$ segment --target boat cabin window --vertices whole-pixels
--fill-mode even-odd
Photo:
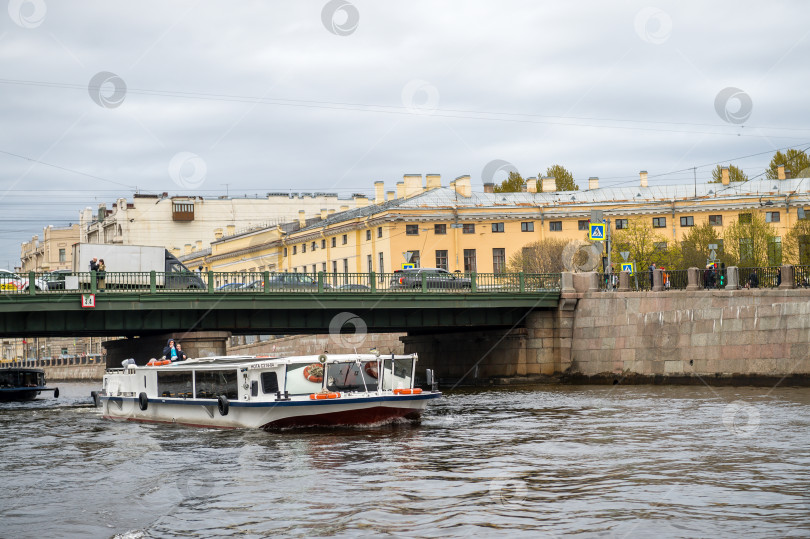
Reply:
[[[285,390],[291,395],[303,395],[318,392],[322,389],[323,373],[323,367],[320,363],[316,362],[311,364],[293,364],[287,365],[286,380]]]
[[[238,399],[238,394],[237,373],[235,369],[227,370],[201,370],[195,371],[196,391],[196,398],[204,398],[215,399],[222,395],[226,396],[229,399]]]
[[[263,372],[261,375],[261,381],[262,389],[263,393],[275,393],[279,391],[278,380],[276,372]]]
[[[192,372],[166,372],[158,371],[157,376],[157,393],[159,397],[190,398],[193,396],[192,389]]]
[[[401,359],[395,359],[393,360],[389,358],[384,360],[384,375],[383,390],[402,389],[412,388],[413,358]]]
[[[327,370],[328,375],[327,380],[327,389],[331,391],[376,391],[378,375],[377,368],[377,360],[358,363],[357,362],[329,364]]]
[[[37,387],[45,385],[44,377],[44,373],[33,371],[16,371],[4,372],[0,371],[0,387]]]

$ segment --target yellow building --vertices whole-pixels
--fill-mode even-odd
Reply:
[[[67,227],[54,227],[50,225],[44,228],[42,238],[33,235],[31,241],[22,243],[21,248],[21,263],[19,270],[23,272],[33,271],[44,272],[72,268],[72,245],[78,242],[80,236],[79,225],[75,224]]]
[[[668,242],[680,242],[691,228],[707,222],[718,228],[718,236],[743,213],[762,212],[777,232],[779,242],[797,221],[800,208],[810,204],[810,184],[801,179],[755,180],[746,182],[709,184],[649,187],[646,171],[641,172],[636,187],[599,188],[597,178],[590,178],[587,190],[553,192],[554,178],[542,178],[539,182],[542,192],[537,192],[535,181],[529,181],[525,193],[493,193],[492,184],[484,186],[484,192],[473,192],[469,175],[458,177],[444,188],[438,175],[406,175],[394,191],[385,192],[383,182],[376,182],[374,203],[333,214],[323,209],[320,215],[308,218],[301,210],[298,222],[236,234],[214,241],[210,251],[195,252],[181,258],[191,267],[202,266],[213,271],[252,272],[260,271],[349,273],[392,272],[408,262],[424,267],[439,267],[452,271],[502,272],[511,256],[530,243],[548,238],[583,240],[593,208],[602,210],[613,231],[626,228],[630,219],[647,219],[652,228]]]

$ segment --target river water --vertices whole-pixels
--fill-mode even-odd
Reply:
[[[451,392],[430,407],[420,423],[370,428],[273,432],[212,430],[103,420],[90,403],[88,384],[52,384],[60,386],[62,397],[21,404],[0,404],[0,537],[143,537],[380,536],[457,537],[475,535],[665,537],[810,536],[810,389],[629,386],[551,386]]]

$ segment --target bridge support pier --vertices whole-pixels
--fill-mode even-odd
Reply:
[[[200,331],[202,332],[175,333],[134,338],[128,338],[102,343],[106,350],[107,368],[121,368],[122,361],[133,357],[138,365],[145,365],[151,358],[160,358],[168,339],[173,338],[182,344],[183,351],[191,358],[226,354],[227,342],[232,333],[225,331]]]

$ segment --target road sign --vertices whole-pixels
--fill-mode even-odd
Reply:
[[[598,223],[603,222],[603,211],[599,210],[591,210],[591,222]]]
[[[621,268],[622,271],[626,271],[630,273],[632,275],[634,272],[634,265],[633,261],[628,263],[622,263]]]
[[[623,251],[619,253],[622,256],[623,260],[627,261],[630,253],[628,252],[630,251]]]
[[[712,250],[710,253],[710,260],[715,260],[717,256],[717,254],[715,250]]]
[[[415,264],[411,263],[402,263],[401,265],[401,269],[405,270],[406,269],[413,269],[415,268]]]
[[[717,250],[718,246],[717,244],[709,244],[708,247],[711,250]]]
[[[601,223],[589,223],[589,239],[595,241],[601,241],[605,240],[605,224]]]
[[[406,251],[408,252],[403,252],[402,254],[406,262],[410,262],[411,259],[413,255],[413,252],[411,251]]]
[[[93,294],[82,294],[82,308],[94,308],[95,306],[95,295]]]

